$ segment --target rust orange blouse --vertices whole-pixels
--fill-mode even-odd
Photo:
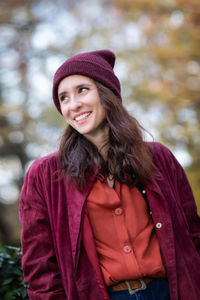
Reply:
[[[149,215],[146,203],[139,190],[135,187],[129,187],[125,184],[116,183],[114,188],[109,187],[106,181],[97,179],[87,199],[87,209],[89,217],[93,230],[97,252],[99,257],[99,262],[106,285],[113,285],[123,280],[138,279],[144,277],[165,277],[166,275],[161,256],[160,249],[157,238],[152,219]]]

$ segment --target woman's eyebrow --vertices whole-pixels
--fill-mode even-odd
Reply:
[[[84,83],[80,84],[74,87],[78,89],[79,88],[83,87],[87,85],[88,86],[92,86],[92,84],[88,83]]]
[[[88,83],[82,83],[77,85],[73,88],[78,89],[85,86],[92,86],[92,84]],[[64,95],[69,93],[66,91],[64,91],[60,93],[59,92],[58,97],[60,97]]]
[[[59,92],[58,97],[60,97],[64,95],[68,93],[65,91],[64,91],[60,93]]]

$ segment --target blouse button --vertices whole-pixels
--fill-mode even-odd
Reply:
[[[126,253],[130,253],[132,249],[131,248],[129,245],[127,245],[123,247],[124,252]]]
[[[123,209],[121,208],[116,208],[115,210],[115,214],[119,216],[120,215],[123,213]]]
[[[156,229],[157,227],[158,229],[162,227],[162,224],[161,223],[157,223],[156,225]]]
[[[142,190],[142,194],[146,194],[146,190]]]

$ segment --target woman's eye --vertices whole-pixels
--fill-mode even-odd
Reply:
[[[85,87],[81,87],[79,90],[80,93],[84,92],[88,90],[89,89]]]
[[[60,97],[60,100],[61,102],[66,101],[70,98],[69,97],[65,95],[64,95]]]

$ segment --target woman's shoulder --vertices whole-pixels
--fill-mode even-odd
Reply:
[[[42,175],[42,173],[47,171],[48,170],[52,170],[54,173],[58,168],[58,152],[54,152],[52,153],[47,155],[39,158],[32,162],[28,168],[27,173],[34,175],[34,174],[38,174]]]
[[[163,167],[168,171],[173,169],[182,168],[180,164],[170,149],[166,146],[158,142],[147,142],[152,152],[153,156],[154,163],[158,166],[156,167]]]
[[[159,142],[147,142],[147,143],[152,150],[156,152],[170,152],[169,148],[163,144]]]
[[[159,142],[147,142],[148,146],[149,146],[153,153],[154,157],[159,156],[168,157],[172,157],[173,155],[170,149],[166,146]]]

